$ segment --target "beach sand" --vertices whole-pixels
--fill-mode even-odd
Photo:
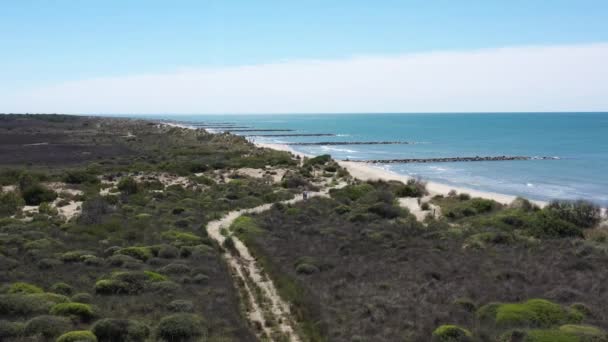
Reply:
[[[412,177],[395,173],[370,164],[361,163],[349,161],[337,161],[341,166],[347,169],[352,176],[361,180],[393,180],[405,182]],[[463,187],[459,187],[433,182],[427,182],[427,189],[431,196],[438,195],[447,195],[452,189],[459,193],[467,193],[474,197],[479,197],[493,200],[503,204],[509,204],[518,196],[482,191]],[[301,157],[310,157],[312,156],[296,152],[288,146],[280,144],[260,143],[254,143],[260,147],[269,148],[277,150],[290,152]],[[543,201],[530,201],[542,207],[548,204]]]

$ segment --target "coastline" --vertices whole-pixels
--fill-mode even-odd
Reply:
[[[367,164],[345,161],[336,161],[343,167],[347,169],[352,176],[361,180],[394,180],[406,183],[412,177],[400,174]],[[493,200],[503,204],[509,204],[518,196],[477,190],[464,187],[460,187],[429,181],[425,181],[427,184],[427,189],[431,196],[438,195],[447,195],[452,189],[460,193],[467,193],[474,197],[479,197]],[[287,145],[278,144],[253,142],[257,147],[268,148],[281,151],[286,151],[301,157],[313,157],[313,156],[295,151]],[[547,206],[547,201],[529,200],[533,203],[541,207]]]

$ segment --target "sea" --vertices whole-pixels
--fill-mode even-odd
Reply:
[[[401,174],[459,187],[520,196],[537,200],[568,199],[586,199],[608,208],[608,113],[589,113],[561,112],[557,113],[504,113],[360,114],[208,115],[149,115],[145,117],[189,124],[205,123],[219,125],[228,124],[255,129],[290,129],[292,132],[233,132],[241,135],[264,134],[333,134],[336,136],[304,137],[247,137],[252,140],[269,143],[323,142],[400,141],[411,142],[403,145],[339,145],[291,146],[294,150],[313,155],[330,154],[333,158],[354,160],[494,156],[557,157],[549,160],[488,161],[484,162],[451,162],[412,164],[375,164],[375,166]]]

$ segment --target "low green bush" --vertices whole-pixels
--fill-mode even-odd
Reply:
[[[485,305],[478,310],[477,314],[481,321],[492,322],[500,327],[551,327],[566,323],[578,323],[582,319],[582,315],[577,315],[555,303],[542,299],[532,299],[522,303],[493,303]]]
[[[27,205],[39,205],[44,202],[50,202],[54,201],[57,197],[57,193],[39,184],[35,184],[26,188],[22,191],[22,195],[24,200]]]
[[[525,342],[582,342],[578,336],[565,332],[558,330],[530,330],[525,333]]]
[[[44,290],[37,286],[28,283],[22,282],[18,282],[11,284],[8,288],[6,292],[10,294],[27,294],[42,293],[45,291]]]
[[[15,215],[19,210],[19,209],[25,205],[25,201],[15,192],[11,192],[1,193],[0,191],[0,216],[8,216]]]
[[[20,322],[12,322],[4,320],[0,320],[0,341],[9,340],[22,336],[24,332],[24,324]]]
[[[150,334],[149,328],[145,325],[135,320],[117,319],[107,318],[109,319],[102,319],[94,323],[91,329],[97,338],[99,342],[144,342]]]
[[[137,259],[143,261],[145,261],[152,257],[153,255],[149,247],[141,247],[131,246],[133,247],[128,247],[120,249],[115,253],[122,255],[126,255]]]
[[[167,305],[167,309],[170,311],[175,312],[192,312],[194,308],[194,303],[190,300],[173,300]]]
[[[432,342],[466,342],[473,341],[471,332],[464,328],[454,325],[441,325],[433,331],[432,336]]]
[[[67,296],[71,295],[73,292],[73,288],[69,285],[65,283],[61,282],[60,283],[56,283],[51,286],[50,289],[52,292]]]
[[[171,263],[159,269],[159,272],[165,274],[188,274],[191,272],[191,268],[188,266],[183,264],[177,263]]]
[[[204,320],[199,315],[181,313],[163,317],[160,321],[157,330],[158,337],[165,341],[187,341],[196,338],[198,338],[206,334],[206,329]]]
[[[135,180],[134,178],[130,177],[124,177],[118,182],[117,186],[118,190],[122,192],[124,194],[129,195],[136,194],[139,190],[139,185]]]
[[[71,301],[73,302],[89,304],[93,302],[93,297],[91,294],[87,293],[77,293],[71,297]]]
[[[125,295],[130,294],[134,294],[139,292],[142,290],[136,290],[131,288],[127,283],[120,281],[112,279],[103,279],[96,282],[94,288],[96,294],[105,295],[118,295],[122,294]]]
[[[598,341],[603,338],[608,340],[608,337],[605,332],[598,328],[593,326],[587,325],[582,325],[569,324],[565,325],[562,325],[559,329],[561,332],[581,337],[587,339],[597,339]]]
[[[97,342],[98,340],[96,336],[90,331],[86,330],[82,330],[80,331],[74,331],[68,332],[60,336],[55,342]]]
[[[54,338],[68,331],[72,328],[71,322],[68,318],[64,317],[48,315],[42,315],[31,319],[27,322],[24,328],[24,335],[29,337],[49,339]]]
[[[71,302],[69,303],[60,303],[53,306],[50,311],[51,315],[62,316],[78,317],[81,321],[86,322],[91,320],[95,315],[93,308],[90,304],[78,303]]]
[[[161,236],[162,239],[169,242],[177,247],[186,246],[198,245],[202,242],[202,238],[198,236],[188,232],[176,230],[169,230],[162,233]]]
[[[154,282],[165,281],[169,279],[165,276],[156,272],[150,271],[144,271],[144,273],[148,276],[149,280],[149,281]]]
[[[549,203],[544,210],[550,212],[561,219],[582,228],[588,228],[597,225],[601,220],[601,208],[598,206],[590,202],[582,200],[573,201],[557,200]]]

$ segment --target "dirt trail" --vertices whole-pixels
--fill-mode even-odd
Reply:
[[[247,297],[242,299],[252,304],[248,307],[247,316],[253,326],[260,327],[259,335],[265,335],[268,340],[273,341],[277,331],[282,335],[288,337],[289,341],[297,342],[302,341],[296,333],[295,324],[290,313],[289,304],[280,297],[274,284],[258,265],[246,246],[236,236],[231,235],[239,255],[234,255],[228,252],[224,255],[234,274],[236,282],[242,283]],[[222,245],[226,238],[221,232],[222,227],[228,229],[234,220],[244,214],[257,213],[269,210],[273,204],[269,203],[254,208],[232,211],[222,218],[211,222],[207,226],[208,235]],[[307,197],[328,196],[329,188],[319,192],[309,192]],[[298,195],[293,199],[280,202],[286,204],[295,203],[303,200],[303,195]]]

